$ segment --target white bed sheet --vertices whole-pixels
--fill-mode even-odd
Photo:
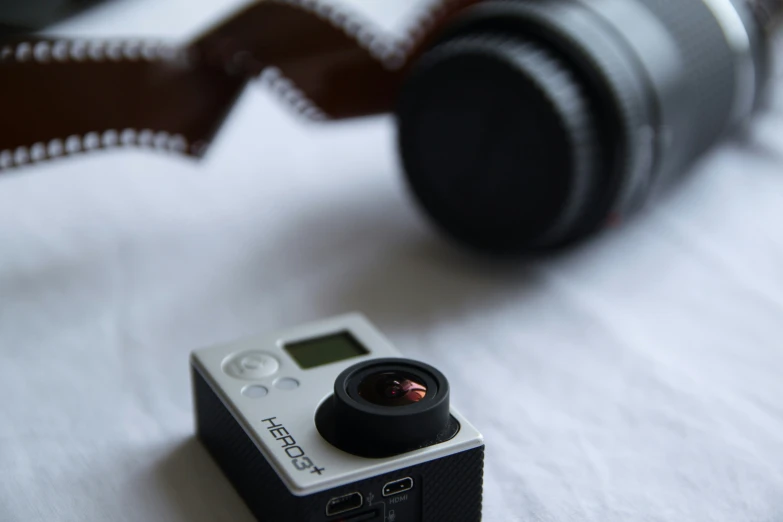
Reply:
[[[190,349],[355,309],[364,312],[408,355],[436,364],[451,378],[454,402],[486,435],[485,521],[652,522],[657,521],[775,522],[783,520],[783,98],[741,139],[727,144],[705,159],[677,192],[646,214],[574,252],[544,261],[505,265],[469,257],[443,243],[416,212],[400,181],[391,119],[377,118],[331,125],[311,125],[297,120],[258,86],[249,87],[204,163],[134,151],[114,151],[28,168],[0,181],[0,522],[251,521],[250,513],[194,437],[187,360]],[[126,0],[105,5],[62,26],[65,34],[145,34],[184,38],[239,2],[217,6],[206,0]],[[374,1],[359,6],[383,25],[397,27],[411,3]]]

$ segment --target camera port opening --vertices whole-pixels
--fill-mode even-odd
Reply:
[[[339,519],[335,522],[374,522],[382,520],[382,515],[378,509],[376,509],[369,512],[352,515]]]
[[[362,507],[363,503],[363,498],[361,494],[357,492],[353,492],[348,494],[333,498],[329,500],[326,506],[326,516],[332,516],[349,512]]]
[[[413,487],[413,479],[409,477],[404,478],[390,482],[384,485],[382,492],[384,497],[387,497],[395,495],[411,490]]]

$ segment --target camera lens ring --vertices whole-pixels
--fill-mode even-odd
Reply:
[[[449,440],[459,432],[459,424],[450,413],[448,380],[441,372],[429,365],[408,359],[396,358],[383,358],[361,362],[346,369],[335,379],[334,394],[321,403],[316,412],[315,421],[317,429],[327,442],[348,453],[362,457],[377,458],[392,456]],[[413,377],[426,391],[420,398],[401,405],[378,404],[359,394],[359,386],[369,377],[381,375],[385,373]]]

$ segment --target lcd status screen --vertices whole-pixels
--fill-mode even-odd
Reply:
[[[338,333],[297,342],[284,344],[284,348],[302,369],[308,369],[367,354],[368,350],[348,332],[345,331]]]

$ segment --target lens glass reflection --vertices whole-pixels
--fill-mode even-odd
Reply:
[[[359,384],[358,393],[364,399],[373,404],[381,406],[403,406],[416,403],[424,399],[427,393],[427,388],[420,378],[407,373],[396,371],[387,371],[369,375]]]

